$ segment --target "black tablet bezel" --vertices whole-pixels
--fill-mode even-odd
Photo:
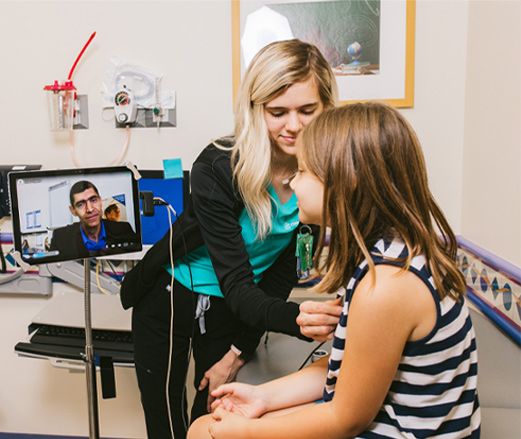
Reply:
[[[13,242],[15,250],[19,253],[23,261],[31,265],[36,265],[88,258],[138,252],[142,250],[141,229],[138,183],[130,169],[124,166],[116,166],[112,167],[84,168],[51,170],[23,171],[12,172],[8,174],[12,216]],[[80,180],[88,180],[96,184],[108,176],[118,176],[129,179],[129,183],[132,199],[128,201],[127,212],[128,217],[133,217],[135,228],[136,242],[128,243],[124,246],[95,251],[89,251],[87,255],[78,254],[74,256],[58,254],[54,252],[41,252],[37,254],[28,255],[22,253],[22,243],[28,233],[22,233],[19,192],[18,187],[18,181],[31,179],[62,178],[70,178],[73,183]],[[129,212],[129,205],[133,211]],[[68,209],[69,205],[63,207]]]

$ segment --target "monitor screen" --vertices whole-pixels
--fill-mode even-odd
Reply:
[[[41,168],[41,165],[1,165],[0,168],[0,218],[11,215],[11,210],[9,197],[8,184],[8,175],[10,172],[21,171],[37,170]]]
[[[162,199],[173,207],[178,217],[184,209],[188,201],[189,187],[189,171],[183,171],[183,178],[168,179],[164,179],[164,175],[162,170],[139,170],[141,177],[138,183],[140,191],[149,191],[153,193],[154,197]],[[168,230],[170,225],[167,209],[163,206],[156,206],[154,212],[154,216],[141,216],[141,223],[143,246],[152,245],[164,236]],[[175,216],[171,215],[172,221],[175,221]]]
[[[11,201],[14,246],[26,263],[37,264],[135,252],[142,250],[138,185],[132,173],[127,167],[113,167],[13,172],[9,174],[9,185]]]

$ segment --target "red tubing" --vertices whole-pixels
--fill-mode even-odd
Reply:
[[[75,62],[72,67],[72,68],[68,77],[68,80],[70,80],[72,76],[74,70],[80,59],[87,48],[96,34],[96,32],[94,32],[89,39],[85,45],[82,50],[79,54]]]

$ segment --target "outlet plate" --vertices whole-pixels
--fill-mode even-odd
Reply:
[[[130,127],[135,128],[157,128],[158,126],[157,119],[153,112],[153,109],[143,108],[137,108],[137,114],[135,123],[130,125]],[[163,109],[163,114],[159,123],[159,128],[172,127],[176,127],[176,108],[172,109]],[[115,119],[115,124],[116,128],[125,128],[126,124],[119,123]]]

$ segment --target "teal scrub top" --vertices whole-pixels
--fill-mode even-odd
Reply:
[[[272,229],[269,235],[261,240],[256,239],[256,231],[245,208],[239,218],[239,223],[242,228],[241,232],[253,271],[255,282],[259,283],[265,270],[269,268],[291,241],[293,234],[299,223],[297,201],[295,193],[285,204],[281,204],[276,193],[270,184],[268,191],[272,200]],[[190,254],[174,262],[174,276],[176,280],[188,289],[192,289],[192,279],[193,281],[193,291],[204,294],[223,297],[218,280],[213,268],[206,246],[202,246]],[[167,264],[164,268],[172,274],[171,266]],[[190,269],[192,274],[190,277]]]

